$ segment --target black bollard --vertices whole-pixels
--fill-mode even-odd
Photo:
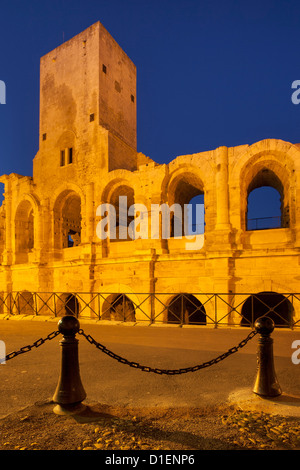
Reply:
[[[265,397],[275,397],[281,395],[282,392],[276,376],[274,364],[273,349],[273,340],[270,336],[274,329],[274,323],[269,317],[259,317],[254,324],[255,329],[260,335],[258,340],[257,363],[258,369],[253,391],[256,394]]]
[[[79,368],[78,353],[78,341],[75,337],[79,330],[79,322],[75,316],[67,315],[62,318],[58,323],[58,328],[63,337],[63,339],[59,342],[62,349],[61,364],[61,370],[59,379],[56,390],[53,397],[53,402],[57,404],[53,411],[57,414],[71,414],[78,413],[86,407],[81,402],[87,397],[81,381]]]

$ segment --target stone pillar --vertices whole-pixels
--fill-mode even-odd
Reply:
[[[229,213],[229,202],[228,179],[228,148],[223,146],[217,149],[216,166],[217,164],[216,187],[217,211],[216,229],[226,230],[230,230]]]
[[[95,230],[96,230],[94,222],[95,217],[94,206],[94,183],[91,183],[86,186],[86,214],[85,212],[86,220],[86,224],[85,222],[86,228],[86,242],[90,243],[94,240],[95,236]]]
[[[12,256],[13,252],[12,241],[12,226],[13,222],[12,217],[12,195],[10,189],[6,187],[11,185],[7,181],[5,184],[5,222],[6,226],[5,233],[5,249],[3,255],[3,265],[12,265]]]

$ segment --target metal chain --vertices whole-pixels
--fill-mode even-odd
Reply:
[[[34,348],[37,348],[43,344],[48,340],[54,339],[60,333],[57,329],[57,331],[54,331],[51,333],[45,338],[41,338],[36,341],[31,345],[28,345],[23,347],[16,351],[14,351],[5,356],[5,361],[7,361],[19,355],[30,351]]]
[[[141,365],[136,362],[130,361],[114,353],[108,349],[103,345],[94,340],[91,335],[87,335],[81,328],[78,333],[86,338],[89,343],[93,344],[104,353],[121,363],[137,369],[139,369],[145,372],[152,372],[161,375],[163,374],[168,375],[177,375],[186,373],[190,372],[194,372],[204,368],[208,367],[221,361],[228,357],[230,355],[236,352],[247,344],[249,340],[253,338],[257,333],[254,329],[249,335],[236,346],[231,348],[226,352],[216,358],[198,365],[191,367],[184,368],[172,370],[153,368],[146,366]]]

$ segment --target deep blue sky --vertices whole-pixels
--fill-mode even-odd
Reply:
[[[18,173],[32,176],[32,160],[38,149],[39,87],[39,58],[45,54],[99,20],[121,46],[137,66],[138,149],[159,163],[168,162],[179,155],[210,150],[222,145],[231,146],[253,143],[264,138],[277,138],[296,143],[300,142],[300,107],[291,103],[291,85],[294,80],[300,80],[300,1],[262,1],[130,0],[88,0],[14,1],[0,3],[0,79],[5,81],[7,89],[7,105],[0,105],[0,174]]]

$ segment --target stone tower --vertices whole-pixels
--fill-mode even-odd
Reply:
[[[33,178],[38,184],[54,176],[56,188],[59,180],[81,181],[83,176],[88,180],[96,172],[101,178],[101,173],[120,168],[131,170],[136,169],[136,67],[99,21],[98,22],[89,28],[42,57],[40,61],[40,139],[39,150],[34,159],[33,170]]]

